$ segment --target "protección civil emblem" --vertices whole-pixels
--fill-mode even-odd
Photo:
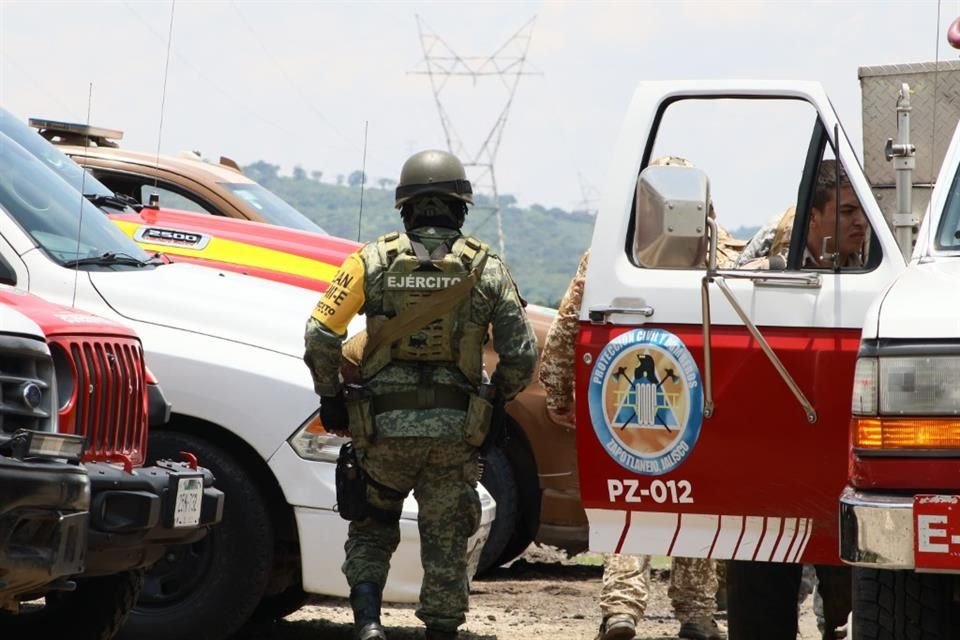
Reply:
[[[699,436],[703,420],[703,394],[700,372],[690,352],[677,336],[665,330],[638,328],[621,335],[606,345],[597,358],[591,371],[588,390],[588,403],[592,423],[599,440],[609,455],[621,466],[635,473],[647,475],[662,475],[674,470],[692,451]]]

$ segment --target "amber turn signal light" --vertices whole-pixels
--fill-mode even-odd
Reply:
[[[914,418],[854,417],[852,420],[853,442],[855,448],[880,450],[889,449],[960,449],[960,418]]]

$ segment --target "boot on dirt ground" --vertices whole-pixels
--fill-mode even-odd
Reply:
[[[728,640],[725,631],[719,627],[715,620],[710,620],[701,622],[688,622],[682,623],[678,635],[679,638],[687,640]]]
[[[634,638],[636,633],[636,620],[631,614],[612,614],[604,619],[601,625],[596,640],[630,640]]]
[[[443,631],[427,628],[425,636],[425,640],[457,640],[458,636],[458,631]]]
[[[381,588],[375,583],[369,582],[355,584],[350,593],[350,602],[354,616],[354,626],[357,640],[386,640],[386,634],[380,623],[380,617],[382,601],[382,595]]]

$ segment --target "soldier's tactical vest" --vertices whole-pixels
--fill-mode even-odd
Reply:
[[[381,264],[385,265],[382,282],[383,290],[382,314],[368,310],[368,332],[374,335],[388,318],[402,314],[427,296],[452,286],[466,278],[488,251],[488,247],[474,238],[461,236],[440,245],[431,254],[424,245],[404,234],[394,232],[380,238],[377,243]],[[467,295],[456,307],[413,333],[379,349],[365,360],[361,367],[361,378],[369,380],[392,361],[422,363],[425,367],[446,366],[458,368],[473,385],[480,384],[482,373],[482,351],[487,327],[470,322],[471,296]]]

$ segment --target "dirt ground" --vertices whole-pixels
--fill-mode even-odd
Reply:
[[[461,629],[462,640],[531,640],[542,638],[554,640],[593,640],[599,623],[598,597],[602,571],[597,558],[579,557],[567,559],[564,554],[533,545],[521,559],[473,582],[467,623]],[[249,632],[243,637],[247,640],[352,640],[352,614],[345,600],[317,600],[284,620]],[[646,618],[638,626],[637,640],[674,640],[679,627],[666,594],[669,581],[667,570],[657,568],[655,563]],[[422,624],[414,615],[414,605],[384,608],[383,619],[390,640],[420,640],[423,636]],[[804,605],[799,640],[815,640],[819,638],[809,598]]]

